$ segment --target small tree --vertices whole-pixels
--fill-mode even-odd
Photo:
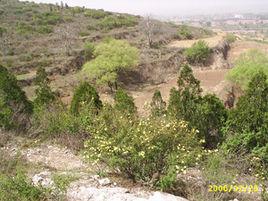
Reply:
[[[235,152],[242,150],[254,155],[261,159],[262,165],[267,177],[268,155],[268,90],[267,77],[264,72],[260,71],[252,78],[246,91],[244,95],[240,97],[236,106],[231,112],[228,119],[227,124],[224,130],[227,137],[225,147],[228,151]]]
[[[151,114],[154,116],[160,116],[166,113],[166,102],[164,102],[162,98],[161,93],[159,90],[156,90],[153,96],[152,101],[150,105],[151,105]]]
[[[203,97],[201,102],[198,106],[198,112],[197,110],[198,117],[198,121],[196,121],[196,127],[198,128],[200,137],[205,139],[205,146],[208,148],[216,148],[218,144],[218,143],[222,142],[223,137],[221,129],[224,125],[227,119],[227,112],[221,100],[214,95],[208,94]]]
[[[55,93],[53,93],[49,85],[49,82],[48,75],[43,67],[39,67],[36,73],[35,84],[37,85],[37,89],[35,90],[36,96],[34,102],[36,106],[45,106],[55,101],[56,97]]]
[[[111,39],[109,39],[96,46],[94,53],[95,59],[91,61],[86,63],[83,68],[84,72],[86,72],[89,77],[95,79],[99,85],[107,84],[110,88],[113,93],[113,88],[117,89],[117,84],[118,72],[132,68],[138,64],[138,52],[137,48],[130,46],[126,41]]]
[[[29,118],[32,112],[32,106],[30,102],[28,100],[25,94],[18,85],[15,76],[9,73],[7,69],[0,65],[0,128],[7,129],[5,130],[14,129],[25,129],[27,126],[29,122]]]
[[[120,89],[116,91],[115,96],[115,108],[120,111],[124,113],[131,114],[132,114],[136,113],[137,109],[135,105],[133,97],[129,96],[124,90]]]
[[[192,70],[188,65],[184,65],[180,73],[178,80],[178,91],[174,88],[171,90],[169,103],[168,108],[168,112],[173,116],[174,116],[179,119],[184,119],[187,121],[192,122],[197,108],[197,104],[200,102],[202,89],[200,87],[200,81],[195,78],[193,74]]]
[[[178,31],[178,35],[181,39],[185,40],[186,39],[193,39],[193,36],[191,32],[186,25],[184,25],[180,27]]]
[[[208,60],[209,57],[211,53],[211,50],[206,42],[202,40],[200,40],[192,45],[192,47],[188,48],[185,52],[185,54],[187,61],[191,64],[195,65],[200,64],[205,65]]]
[[[79,113],[79,112],[83,106],[89,106],[92,108],[90,109],[98,110],[102,107],[102,103],[97,92],[95,88],[88,83],[86,82],[82,83],[75,89],[75,90],[71,104],[71,109],[70,107],[71,113],[75,114],[75,115]]]
[[[221,129],[227,117],[227,113],[222,102],[214,95],[207,95],[203,97],[201,94],[202,90],[200,87],[200,81],[195,78],[191,69],[188,65],[184,65],[182,69],[179,76],[178,81],[178,89],[173,88],[171,91],[170,96],[168,108],[168,114],[177,118],[178,119],[183,119],[189,122],[190,127],[198,129],[199,131],[198,137],[201,139],[205,139],[205,146],[210,148],[214,148],[221,141],[222,137]]]

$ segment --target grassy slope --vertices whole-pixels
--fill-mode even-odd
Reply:
[[[55,88],[62,88],[70,86],[76,79],[73,75],[84,60],[81,56],[85,41],[98,42],[106,37],[113,37],[119,39],[126,39],[141,50],[141,63],[151,62],[164,57],[172,53],[163,46],[175,39],[179,38],[177,33],[180,27],[173,24],[154,21],[154,35],[153,33],[154,48],[147,48],[147,42],[146,35],[144,31],[144,20],[142,17],[94,10],[90,9],[74,8],[59,8],[54,5],[29,3],[16,0],[2,0],[0,3],[0,30],[2,30],[2,35],[0,44],[1,62],[17,75],[19,80],[22,80],[22,84],[26,86],[33,84],[31,82],[35,75],[36,67],[43,66],[51,74],[52,84]],[[213,33],[198,28],[188,27],[194,38],[207,37]],[[118,20],[123,19],[124,26],[111,28],[104,22],[106,18],[114,19]],[[28,87],[29,95],[32,96],[32,87]],[[59,87],[57,83],[61,83]]]

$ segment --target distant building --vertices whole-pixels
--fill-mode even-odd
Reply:
[[[239,19],[243,19],[244,17],[244,16],[240,14],[236,14],[235,13],[234,18]]]

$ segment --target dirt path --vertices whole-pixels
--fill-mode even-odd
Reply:
[[[222,41],[224,37],[226,34],[222,32],[217,32],[217,35],[213,37],[201,39],[208,43],[209,47],[213,48],[214,47],[218,45],[220,41]],[[169,47],[182,48],[187,48],[191,47],[194,43],[200,40],[200,39],[196,40],[185,40],[175,41],[171,43],[168,45]]]

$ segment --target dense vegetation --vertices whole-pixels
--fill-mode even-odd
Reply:
[[[199,41],[193,44],[191,48],[189,48],[185,51],[185,55],[187,60],[190,64],[197,65],[199,64],[204,65],[208,62],[209,57],[211,53],[211,50],[206,42],[202,40]]]
[[[0,65],[0,128],[3,128],[7,130],[12,129],[22,129],[26,127],[29,122],[29,117],[32,112],[32,104],[28,101],[26,96],[25,95],[24,90],[23,92],[19,86],[18,87],[17,81],[14,75],[10,74],[6,68]]]
[[[36,139],[54,140],[75,150],[80,151],[89,163],[107,165],[109,170],[147,186],[187,197],[191,200],[229,200],[241,196],[232,192],[207,194],[208,184],[241,184],[241,177],[257,178],[253,182],[264,185],[268,178],[268,85],[267,56],[257,51],[252,51],[243,55],[238,61],[235,68],[231,70],[228,78],[243,89],[243,93],[234,108],[227,110],[220,99],[213,94],[203,94],[200,85],[200,81],[195,78],[189,65],[181,66],[176,87],[170,91],[170,99],[165,103],[159,90],[154,93],[150,106],[150,114],[146,117],[140,117],[134,102],[134,98],[118,86],[118,73],[136,67],[140,61],[138,48],[146,39],[143,35],[129,41],[109,38],[100,42],[98,38],[88,40],[87,36],[102,36],[112,34],[111,30],[117,30],[140,26],[139,17],[112,13],[99,10],[44,5],[47,11],[42,10],[38,5],[29,3],[16,4],[15,0],[2,0],[3,4],[9,7],[16,20],[9,24],[3,23],[0,28],[0,34],[7,42],[1,50],[1,55],[6,66],[13,67],[19,48],[10,47],[6,37],[16,34],[24,39],[54,35],[59,27],[60,38],[65,36],[64,50],[77,45],[81,55],[72,54],[86,62],[81,73],[90,78],[82,81],[74,90],[70,106],[63,104],[57,94],[51,88],[49,77],[50,72],[48,57],[58,58],[50,52],[61,52],[61,60],[67,57],[56,46],[63,41],[59,40],[51,49],[45,47],[39,54],[24,52],[18,59],[25,65],[37,66],[34,82],[36,86],[33,101],[29,101],[12,73],[0,64],[0,136],[11,129],[13,133],[19,130]],[[13,200],[56,200],[49,191],[32,185],[27,178],[27,171],[30,167],[19,157],[11,156],[0,149],[0,201]],[[200,41],[185,51],[186,60],[193,65],[205,65],[212,51],[204,41]],[[180,177],[188,174],[192,170],[202,170],[201,181],[206,190],[190,187]],[[113,104],[101,102],[97,87],[104,84],[109,86],[112,92]],[[174,26],[174,38],[192,39],[194,35],[188,27],[183,26],[179,29]],[[82,19],[86,19],[86,31],[93,31],[90,34],[83,29],[77,30],[75,26],[70,30],[64,26],[71,21],[75,24]],[[55,184],[64,191],[72,178],[63,179],[56,175]],[[78,31],[83,40],[78,45],[67,39],[78,37]],[[41,57],[45,60],[33,64],[33,59]],[[267,201],[267,193],[263,189],[263,200]],[[18,18],[28,17],[28,22],[22,22]],[[0,13],[7,14],[1,4]],[[163,50],[146,47],[150,51]],[[25,44],[19,49],[28,49]],[[32,5],[27,10],[24,5]],[[159,40],[153,37],[153,41],[157,43]],[[151,32],[160,33],[158,29]],[[12,35],[10,30],[16,30]],[[233,41],[231,35],[229,43]],[[1,146],[6,144],[1,141]],[[42,42],[45,46],[47,41]]]
[[[113,88],[117,89],[117,82],[118,72],[135,67],[138,63],[138,49],[129,45],[126,41],[111,39],[107,39],[101,43],[96,46],[93,53],[95,57],[95,59],[89,62],[84,65],[84,72],[88,74],[88,76],[96,80],[99,85],[107,84],[110,88],[112,92]]]
[[[240,87],[244,90],[246,89],[249,84],[250,80],[260,71],[264,72],[267,76],[268,74],[268,56],[264,53],[258,50],[250,50],[250,51],[243,54],[238,59],[235,64],[235,68],[234,68],[228,73],[227,78],[229,80]]]

